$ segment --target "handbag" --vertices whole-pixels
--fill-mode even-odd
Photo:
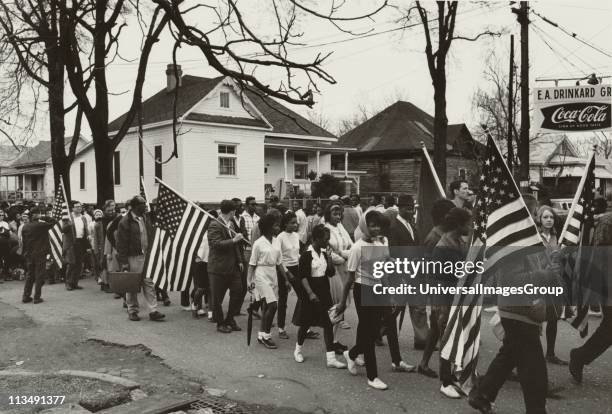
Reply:
[[[108,277],[110,288],[112,292],[120,294],[129,293],[139,293],[142,286],[143,276],[143,272],[108,272]]]

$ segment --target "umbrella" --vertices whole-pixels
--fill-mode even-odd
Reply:
[[[247,309],[248,316],[247,329],[247,346],[250,346],[252,333],[253,323],[254,304],[252,292],[250,292],[250,303]]]

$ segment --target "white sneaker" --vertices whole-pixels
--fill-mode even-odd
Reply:
[[[192,309],[191,305],[187,306],[181,306],[181,309],[184,311],[191,311]]]
[[[440,390],[440,392],[448,398],[457,399],[461,398],[461,396],[453,385],[446,385],[448,386],[441,385]]]
[[[367,382],[368,385],[373,388],[380,390],[385,390],[389,387],[377,377],[375,379],[371,381],[369,379]]]
[[[341,362],[336,359],[334,350],[326,353],[327,368],[331,368],[344,369],[348,366],[346,364]]]
[[[295,361],[299,363],[303,363],[304,362],[304,358],[301,352],[301,351],[296,349],[295,351],[294,349],[294,357]]]
[[[362,356],[360,355],[356,357],[354,361],[357,366],[361,366],[361,367],[365,366],[365,362]]]
[[[197,315],[202,316],[207,314],[208,313],[204,310],[202,309],[198,309],[200,310],[197,310]]]
[[[408,364],[403,361],[400,361],[398,365],[392,363],[392,371],[395,372],[411,372],[415,371],[415,366]]]
[[[344,351],[343,355],[346,361],[348,371],[353,375],[357,375],[357,370],[356,366],[355,361],[350,358],[349,353],[348,351]]]

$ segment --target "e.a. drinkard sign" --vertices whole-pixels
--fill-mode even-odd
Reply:
[[[578,85],[567,87],[534,88],[534,127],[541,132],[561,131],[568,132],[593,131],[611,131],[611,110],[612,94],[610,85]]]

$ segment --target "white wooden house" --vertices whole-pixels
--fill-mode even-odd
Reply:
[[[313,171],[319,174],[331,172],[331,153],[347,154],[352,149],[339,146],[334,135],[273,100],[248,91],[241,93],[233,80],[224,77],[206,78],[186,75],[179,78],[179,99],[176,106],[179,131],[177,142],[178,157],[167,161],[173,150],[173,104],[175,81],[171,64],[167,70],[167,86],[143,102],[144,180],[150,198],[157,196],[156,176],[193,201],[218,202],[224,198],[254,196],[260,201],[271,192],[282,197],[292,185],[308,194],[310,190],[309,172]],[[139,192],[137,119],[132,127],[117,148],[114,158],[115,199],[123,202]],[[93,148],[90,144],[78,153],[71,170],[72,196],[84,202],[96,202],[95,162]],[[124,114],[109,124],[110,136],[119,129],[124,119]]]

